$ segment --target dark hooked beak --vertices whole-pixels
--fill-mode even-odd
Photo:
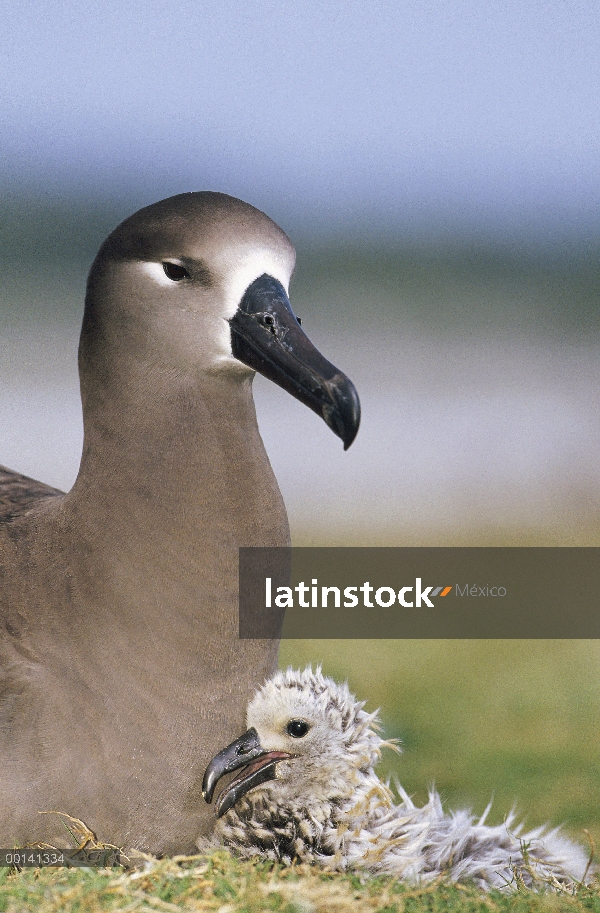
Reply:
[[[306,336],[292,310],[286,291],[279,282],[267,274],[263,274],[248,287],[236,313],[230,321],[233,356],[282,387],[322,417],[330,428],[343,440],[345,450],[351,445],[358,431],[360,420],[360,402],[354,386],[348,378],[323,357]]]
[[[282,751],[267,751],[261,747],[257,731],[251,727],[246,733],[218,753],[211,761],[205,771],[202,787],[202,793],[206,802],[211,803],[217,782],[225,775],[242,767],[240,772],[224,789],[219,796],[215,808],[217,818],[221,817],[234,806],[237,801],[251,789],[263,783],[276,778],[276,765],[278,761],[289,759],[294,756]]]

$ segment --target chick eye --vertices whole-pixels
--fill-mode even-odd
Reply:
[[[189,278],[189,273],[184,267],[178,264],[167,261],[162,263],[165,274],[173,281],[179,281],[185,278]]]
[[[294,738],[301,738],[305,736],[309,730],[309,725],[305,721],[299,720],[291,720],[287,725],[286,729],[288,734]]]

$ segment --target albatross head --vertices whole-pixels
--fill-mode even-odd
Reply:
[[[288,288],[295,264],[295,250],[284,232],[262,212],[239,200],[221,193],[202,192],[177,195],[142,209],[123,222],[103,243],[90,272],[80,350],[80,369],[84,402],[98,397],[98,388],[109,384],[124,390],[128,382],[146,391],[153,378],[167,374],[190,379],[216,377],[238,383],[260,371],[319,414],[348,447],[357,433],[360,417],[359,399],[351,382],[319,353],[304,333],[289,303]]]
[[[339,802],[351,797],[364,777],[371,774],[384,743],[374,730],[376,714],[367,714],[345,684],[338,684],[309,667],[302,672],[292,671],[280,672],[266,682],[249,704],[247,715],[248,730],[238,739],[222,750],[207,766],[203,783],[203,796],[208,803],[212,800],[217,783],[227,772],[240,771],[221,793],[216,804],[216,817],[221,817],[252,789],[267,788],[280,805],[289,805]]]

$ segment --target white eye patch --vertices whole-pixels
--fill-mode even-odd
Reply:
[[[162,262],[153,262],[147,261],[139,264],[140,268],[154,280],[158,285],[165,286],[172,286],[176,285],[166,274],[163,267]]]

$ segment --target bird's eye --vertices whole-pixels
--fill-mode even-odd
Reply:
[[[301,326],[302,324],[302,319],[298,316],[296,314],[296,319],[299,325]]]
[[[305,736],[309,730],[309,724],[302,720],[292,720],[286,725],[287,733],[294,738],[301,738]]]
[[[164,271],[168,278],[174,281],[179,281],[190,276],[188,272],[183,266],[172,262],[166,261],[162,263]]]

